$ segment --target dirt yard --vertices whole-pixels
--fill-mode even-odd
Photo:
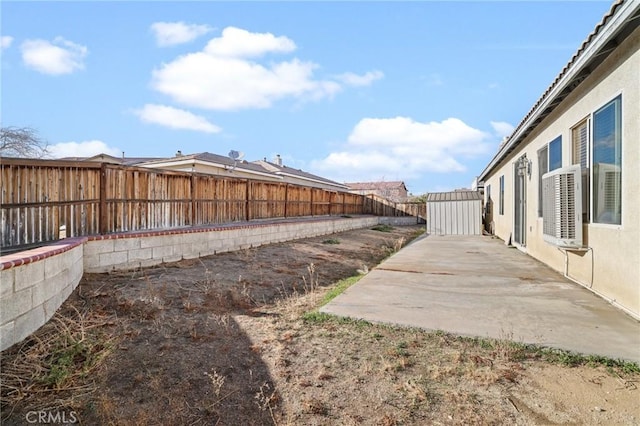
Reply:
[[[511,424],[640,425],[640,369],[634,364],[535,348],[503,340],[462,338],[439,331],[423,331],[337,318],[318,313],[317,308],[339,288],[357,280],[356,275],[366,272],[420,233],[418,226],[359,230],[279,244],[127,272],[85,275],[76,291],[49,323],[26,341],[2,353],[2,425],[32,424],[42,420],[91,425],[386,425]]]

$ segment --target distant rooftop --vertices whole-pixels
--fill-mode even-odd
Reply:
[[[304,171],[300,169],[297,169],[276,163],[271,162],[264,160],[259,161],[255,161],[254,164],[259,165],[269,171],[277,174],[284,175],[288,175],[293,176],[304,179],[328,184],[341,186],[346,188],[348,185],[327,179],[323,177],[312,174]]]
[[[148,167],[170,165],[184,165],[185,162],[194,161],[203,162],[221,166],[230,167],[247,172],[251,172],[281,178],[285,176],[289,176],[307,181],[333,186],[345,190],[349,189],[346,185],[323,177],[306,172],[302,170],[282,165],[280,161],[274,163],[264,160],[249,162],[245,160],[235,160],[229,157],[208,152],[204,152],[191,154],[183,154],[179,150],[174,157],[158,157],[148,158],[118,157],[103,153],[90,157],[67,157],[59,160],[72,161],[83,161],[102,162],[122,165]]]
[[[362,182],[346,183],[344,184],[353,190],[357,190],[378,189],[378,190],[387,189],[398,188],[396,187],[404,186],[404,182],[400,181],[381,181],[377,182]]]
[[[90,157],[67,157],[59,158],[56,160],[67,161],[83,161],[104,162],[131,166],[146,162],[162,159],[157,157],[120,157],[112,156],[108,154],[100,154]]]

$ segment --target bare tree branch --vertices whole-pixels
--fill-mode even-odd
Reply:
[[[48,143],[40,139],[34,129],[27,127],[12,127],[4,127],[0,128],[0,156],[30,158],[41,158],[45,157],[49,154]]]

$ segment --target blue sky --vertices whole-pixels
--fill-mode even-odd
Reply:
[[[285,164],[341,182],[403,180],[412,194],[468,187],[496,152],[501,140],[516,126],[611,7],[611,1],[338,2],[52,2],[4,2],[0,3],[2,46],[1,69],[1,126],[30,126],[50,144],[54,156],[88,156],[103,152],[131,157],[160,157],[207,151],[225,156],[231,149],[244,152],[246,160],[272,159],[279,153]]]

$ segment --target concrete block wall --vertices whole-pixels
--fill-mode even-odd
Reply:
[[[379,223],[379,217],[364,216],[353,218],[329,218],[283,221],[277,223],[261,222],[186,229],[89,237],[84,250],[84,271],[92,273],[102,273],[111,271],[136,269],[184,259],[197,258],[223,252],[239,250],[268,244],[368,227]]]
[[[66,239],[55,244],[0,257],[0,351],[21,341],[47,322],[78,285],[84,272],[98,273],[141,268],[169,262],[255,247],[262,245],[374,226],[382,222],[399,226],[415,224],[415,218],[383,218],[372,216],[358,216],[349,218],[337,217],[310,218],[281,221],[269,221],[196,228],[191,228]]]
[[[0,351],[5,349],[24,339],[48,321],[77,286],[83,274],[83,244],[86,238],[70,238],[61,243],[2,257],[0,265]]]
[[[417,225],[418,221],[416,217],[406,216],[401,217],[379,217],[379,223],[388,225],[393,226],[406,226]]]

